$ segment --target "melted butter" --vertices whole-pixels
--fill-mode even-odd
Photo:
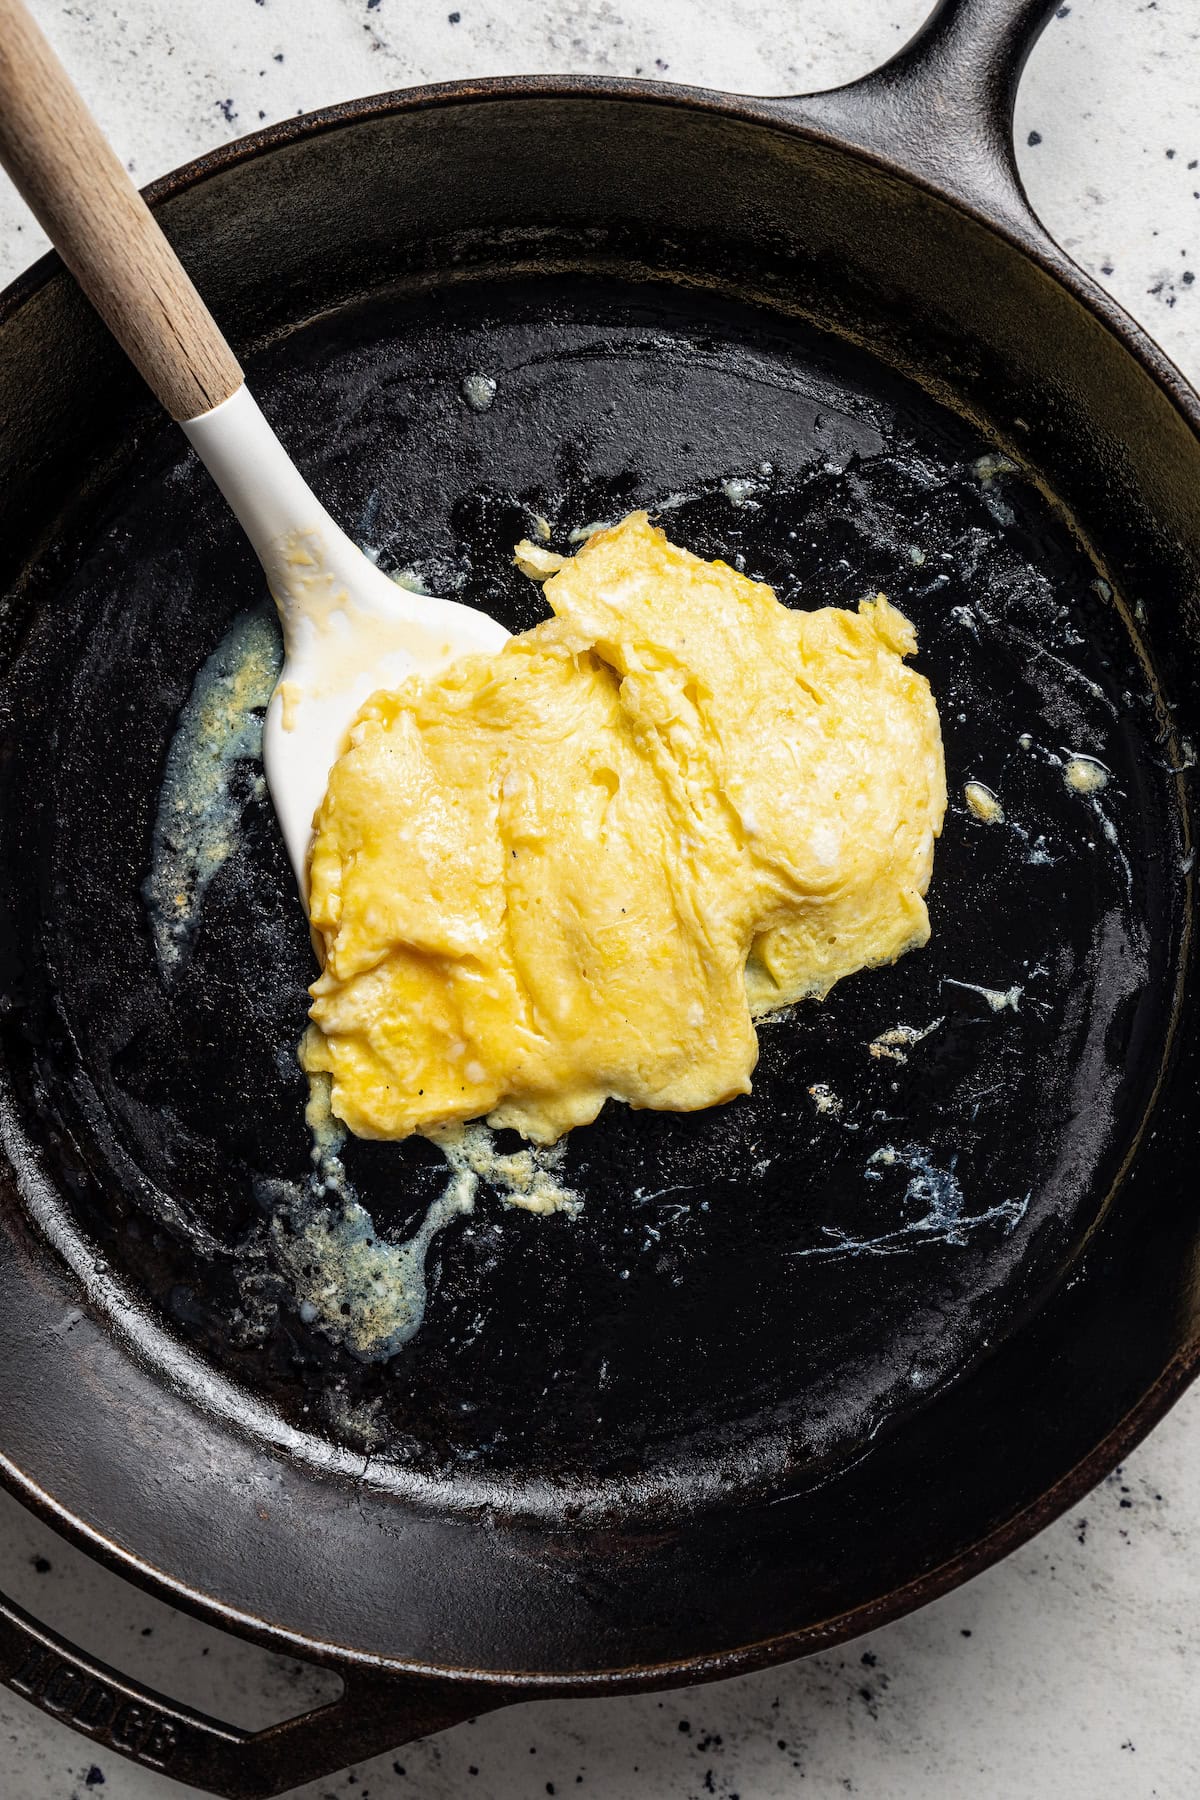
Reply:
[[[460,385],[460,391],[467,406],[476,413],[482,413],[491,409],[497,395],[497,380],[483,373],[471,373],[464,377]]]
[[[1017,473],[1017,466],[1010,457],[1001,452],[988,452],[977,458],[972,466],[976,478],[985,485],[991,484],[998,476]]]
[[[843,1101],[827,1083],[817,1083],[809,1086],[808,1091],[818,1114],[838,1116],[843,1110]]]
[[[454,1171],[486,1181],[498,1190],[507,1204],[539,1214],[578,1210],[581,1204],[578,1196],[556,1178],[565,1154],[565,1143],[547,1147],[533,1147],[513,1152],[499,1152],[492,1132],[482,1121],[449,1125],[432,1134]]]
[[[474,1210],[474,1187],[468,1175],[459,1175],[429,1207],[416,1233],[398,1244],[380,1236],[369,1213],[353,1196],[342,1196],[334,1203],[322,1205],[309,1199],[275,1207],[269,1226],[276,1259],[287,1279],[302,1319],[316,1324],[364,1360],[385,1360],[415,1336],[423,1321],[427,1298],[426,1260],[433,1238],[457,1217]]]
[[[328,1077],[309,1076],[309,1097],[306,1105],[305,1116],[312,1142],[310,1154],[319,1177],[333,1186],[344,1184],[344,1174],[340,1161],[340,1153],[347,1139],[346,1127],[333,1113],[331,1105],[331,1090]]]
[[[1080,794],[1091,795],[1102,791],[1107,785],[1110,778],[1108,770],[1097,760],[1084,755],[1074,755],[1063,765],[1063,779],[1069,789]]]
[[[898,1147],[888,1144],[879,1147],[865,1160],[864,1180],[883,1183],[895,1169],[909,1177],[899,1202],[902,1215],[920,1207],[922,1211],[891,1230],[860,1238],[836,1228],[825,1228],[829,1243],[790,1253],[796,1258],[893,1255],[904,1251],[917,1241],[938,1241],[961,1246],[973,1231],[988,1225],[999,1225],[1005,1234],[1011,1232],[1027,1211],[1032,1194],[1000,1202],[978,1213],[971,1213],[956,1167],[957,1157],[951,1157],[946,1168],[939,1167],[928,1148],[914,1143]]]
[[[406,1240],[394,1241],[381,1234],[349,1182],[340,1156],[347,1130],[331,1111],[329,1081],[321,1076],[310,1078],[306,1118],[312,1138],[313,1174],[306,1189],[277,1183],[272,1192],[269,1231],[275,1262],[284,1277],[302,1321],[317,1327],[365,1361],[387,1360],[413,1338],[423,1323],[428,1295],[426,1263],[432,1240],[456,1218],[474,1210],[478,1180],[466,1167],[453,1168],[445,1189],[429,1206],[417,1230]]]
[[[151,867],[143,889],[158,961],[165,974],[175,969],[194,932],[207,889],[236,846],[240,821],[249,792],[262,790],[260,775],[251,787],[237,782],[240,766],[261,756],[262,720],[282,663],[279,633],[273,618],[264,611],[239,616],[197,675],[169,746],[153,833]]]
[[[868,1050],[873,1058],[891,1060],[901,1064],[907,1063],[909,1050],[933,1034],[944,1022],[943,1017],[938,1017],[922,1028],[900,1023],[880,1034],[868,1044]]]
[[[641,513],[616,527],[595,532],[572,560],[526,543],[517,558],[541,579],[556,617],[503,647],[368,701],[330,778],[311,864],[311,918],[324,954],[302,1058],[308,1071],[331,1075],[333,1112],[364,1137],[435,1136],[480,1116],[544,1145],[595,1116],[609,1095],[643,1107],[692,1111],[748,1091],[758,1046],[752,1021],[928,941],[925,891],[946,800],[938,716],[926,680],[904,665],[916,646],[912,626],[879,595],[856,611],[785,609],[766,586],[674,547]]]
[[[389,571],[389,579],[397,586],[406,591],[422,597],[435,598],[420,571],[412,566]]]
[[[992,1012],[996,1013],[1007,1010],[1020,1011],[1019,1003],[1024,990],[1021,986],[1015,985],[1005,990],[1000,990],[951,978],[945,977],[942,984],[977,994],[986,1002]]]
[[[975,781],[970,781],[964,785],[964,799],[969,809],[976,818],[985,823],[1001,823],[1004,819],[1003,807],[995,794],[983,784]]]
[[[269,1235],[274,1259],[302,1319],[368,1362],[390,1359],[421,1329],[428,1301],[427,1259],[433,1240],[457,1218],[474,1212],[480,1181],[489,1184],[506,1204],[538,1213],[578,1211],[579,1198],[557,1179],[565,1147],[500,1153],[491,1132],[481,1123],[450,1128],[437,1138],[448,1164],[448,1181],[410,1237],[397,1242],[382,1234],[350,1184],[341,1157],[347,1130],[331,1109],[329,1078],[320,1074],[310,1077],[306,1119],[312,1138],[313,1173],[306,1188],[271,1183]]]

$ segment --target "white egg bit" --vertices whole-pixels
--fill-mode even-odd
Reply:
[[[0,0],[0,160],[92,303],[171,416],[179,422],[230,504],[264,567],[283,627],[285,659],[263,732],[266,777],[302,896],[306,902],[313,819],[356,711],[372,692],[397,685],[412,673],[435,673],[462,653],[495,651],[509,635],[495,621],[465,605],[405,591],[389,580],[340,529],[304,481],[245,386],[243,370],[168,242],[22,0]]]
[[[356,713],[373,692],[397,687],[408,675],[436,673],[461,654],[494,652],[509,635],[494,619],[466,605],[409,591],[391,580],[347,537],[307,486],[244,383],[226,401],[181,426],[238,518],[262,564],[284,631],[284,663],[266,715],[263,742],[264,773],[302,896],[306,897],[314,816]]]

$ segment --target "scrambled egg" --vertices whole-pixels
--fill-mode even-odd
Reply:
[[[590,537],[572,560],[523,544],[517,561],[545,583],[554,618],[511,640],[496,655],[462,658],[441,675],[373,696],[358,717],[320,809],[311,866],[311,919],[324,954],[302,1056],[308,1072],[329,1072],[334,1113],[363,1137],[435,1135],[479,1115],[543,1144],[594,1118],[610,1095],[637,1107],[692,1111],[747,1093],[758,1050],[753,1017],[827,990],[848,973],[892,960],[929,939],[925,894],[947,799],[939,721],[927,680],[903,663],[917,647],[912,625],[880,595],[848,610],[790,611],[767,586],[679,549],[640,512]]]

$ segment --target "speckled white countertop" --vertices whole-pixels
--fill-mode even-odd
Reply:
[[[1191,1800],[1200,1792],[1200,1392],[1192,1393],[1132,1458],[1077,1509],[1008,1561],[922,1612],[844,1648],[785,1668],[668,1696],[522,1706],[296,1791],[305,1800],[519,1800],[579,1793],[595,1800],[778,1799],[855,1794],[888,1800]],[[140,183],[219,142],[301,110],[390,87],[459,75],[576,70],[655,75],[758,92],[803,91],[851,78],[901,43],[926,8],[919,0],[595,0],[34,0],[34,7]],[[1075,0],[1062,5],[1031,61],[1018,104],[1019,157],[1030,193],[1049,228],[1159,340],[1194,381],[1200,373],[1200,0]],[[0,1587],[113,1663],[247,1727],[298,1711],[321,1690],[311,1674],[179,1617],[93,1566],[0,1494]],[[165,1800],[183,1788],[103,1753],[0,1689],[0,1800]],[[7,281],[44,247],[40,235],[0,177],[0,275]]]

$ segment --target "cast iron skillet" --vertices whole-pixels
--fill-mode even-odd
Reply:
[[[571,528],[645,503],[691,548],[733,559],[801,606],[886,590],[915,620],[944,721],[953,802],[934,874],[932,946],[764,1029],[754,1097],[692,1118],[610,1111],[571,1140],[566,1176],[587,1198],[579,1218],[529,1219],[488,1194],[434,1243],[425,1330],[390,1361],[363,1361],[301,1316],[270,1252],[266,1218],[309,1169],[295,1057],[310,955],[270,813],[243,765],[238,833],[177,975],[158,970],[141,895],[167,744],[196,671],[259,594],[256,571],[219,502],[52,258],[7,293],[0,316],[2,989],[0,1331],[5,1377],[3,1474],[16,1493],[116,1567],[205,1617],[343,1672],[337,1704],[255,1736],[224,1728],[103,1670],[10,1606],[0,1614],[0,1671],[9,1684],[114,1748],[227,1796],[261,1796],[492,1706],[538,1695],[636,1689],[722,1675],[834,1643],[941,1593],[1036,1532],[1119,1459],[1190,1381],[1197,1367],[1197,1006],[1191,956],[1191,766],[1200,713],[1200,403],[1162,356],[1044,235],[1021,194],[1009,141],[1014,88],[1046,0],[947,0],[901,56],[859,85],[803,100],[747,100],[650,84],[558,81],[450,86],[351,104],[247,139],[158,184],[153,202],[304,470],[379,555],[524,625],[542,605],[509,558],[535,512],[565,547]],[[433,1151],[359,1145],[348,1172],[384,1235],[409,1235],[444,1178]],[[1004,823],[975,820],[960,798],[970,777],[1000,793]],[[1089,797],[1064,779],[1072,753],[1100,759],[1109,784]],[[867,1047],[898,1023],[930,1031],[896,1060]],[[467,373],[496,379],[495,405],[477,414],[459,396]]]

